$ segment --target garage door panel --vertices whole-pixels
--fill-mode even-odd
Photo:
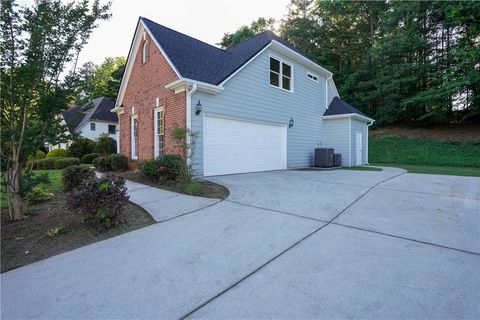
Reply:
[[[208,116],[204,117],[204,175],[214,175],[284,169],[286,162],[285,156],[286,154],[286,130],[285,126],[281,126],[265,124]]]

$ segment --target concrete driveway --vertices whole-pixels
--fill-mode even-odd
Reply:
[[[386,169],[381,172],[351,171],[282,171],[217,177],[210,179],[229,187],[231,195],[227,200],[215,203],[189,201],[187,208],[170,213],[162,211],[160,220],[167,221],[63,254],[2,274],[2,318],[238,318],[433,318],[480,319],[480,178],[406,174],[400,169]],[[165,208],[173,205],[179,198],[164,196]],[[146,204],[152,203],[140,193],[141,186],[136,187],[136,197]]]

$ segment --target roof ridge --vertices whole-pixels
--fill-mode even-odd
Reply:
[[[140,19],[145,20],[147,20],[152,23],[160,26],[164,28],[174,32],[182,35],[195,41],[202,43],[220,51],[227,53],[226,50],[223,49],[210,44],[206,42],[193,37],[186,34],[173,29],[165,26],[154,21],[145,17],[140,16]]]
[[[226,51],[229,52],[231,51],[227,51],[237,47],[238,46],[242,44],[244,44],[263,35],[267,33],[271,33],[275,35],[276,35],[273,31],[269,30],[266,30],[250,38],[240,42],[227,48]]]

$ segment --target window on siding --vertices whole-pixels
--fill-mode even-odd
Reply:
[[[156,145],[157,143],[156,150],[157,154],[156,155],[157,157],[163,155],[164,153],[164,112],[165,111],[161,110],[160,111],[156,111],[156,115],[155,117],[156,121],[155,125]]]
[[[91,131],[95,131],[96,129],[96,124],[94,123],[90,123],[90,127]]]
[[[142,58],[143,63],[147,62],[149,59],[149,48],[150,46],[149,41],[145,41],[143,47],[143,60]]]
[[[108,133],[111,134],[116,134],[116,125],[108,125]]]
[[[319,80],[318,76],[315,75],[311,73],[307,73],[307,77],[313,81],[318,82],[319,82]]]
[[[284,62],[274,58],[270,56],[270,84],[273,86],[285,89],[285,90],[292,91],[292,66]]]

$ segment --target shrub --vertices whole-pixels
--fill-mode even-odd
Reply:
[[[105,155],[112,154],[117,152],[117,144],[116,140],[108,136],[107,134],[103,133],[98,138],[94,149],[93,152]]]
[[[159,158],[154,160],[150,160],[144,161],[140,164],[140,171],[143,176],[148,179],[154,181],[173,181],[177,180],[181,169],[183,165],[183,160],[179,156],[175,155],[164,155]]]
[[[125,156],[121,154],[120,155],[114,154],[112,154],[108,156],[108,160],[112,169],[116,171],[123,171],[128,169],[128,158]]]
[[[27,196],[34,188],[40,186],[40,185],[45,186],[51,183],[49,176],[47,173],[39,175],[37,175],[33,173],[23,173],[20,179],[20,194],[23,198],[23,196]]]
[[[63,172],[62,179],[64,191],[70,191],[79,186],[85,181],[96,176],[93,170],[89,168],[77,165],[73,165],[66,168]]]
[[[112,169],[108,156],[104,155],[101,155],[99,156],[93,160],[93,164],[95,168],[101,171],[108,171]]]
[[[87,221],[92,223],[98,229],[108,229],[114,225],[123,208],[128,201],[127,189],[125,185],[125,178],[109,174],[104,174],[101,178],[93,177],[85,180],[83,184],[71,192],[67,197],[67,207],[72,210],[78,210],[87,216]]]
[[[87,138],[81,137],[72,142],[68,150],[69,157],[74,157],[82,159],[84,155],[92,153],[95,147],[95,143],[94,141]]]
[[[202,189],[202,185],[196,182],[191,182],[184,188],[185,193],[192,195],[198,195],[201,193]]]
[[[72,157],[67,157],[69,158],[64,158],[58,159],[55,161],[54,168],[57,169],[63,169],[73,165],[80,165],[81,163],[80,159]]]
[[[50,200],[53,196],[53,194],[47,191],[40,187],[36,186],[37,187],[33,187],[31,191],[27,193],[27,200],[28,202],[33,204],[40,203]]]
[[[90,154],[85,154],[82,158],[82,163],[87,164],[92,164],[93,160],[99,156],[99,154],[97,153],[88,153]]]
[[[47,170],[55,169],[55,164],[57,160],[64,159],[60,157],[50,157],[49,159],[47,154],[47,158],[41,160],[37,160],[38,166],[39,166],[38,169],[42,169]]]
[[[60,157],[64,158],[68,156],[68,152],[64,149],[56,149],[49,151],[46,156],[46,158],[59,157]]]
[[[27,159],[30,161],[44,159],[46,156],[45,152],[41,151],[38,151],[34,154],[36,155],[29,155]]]

